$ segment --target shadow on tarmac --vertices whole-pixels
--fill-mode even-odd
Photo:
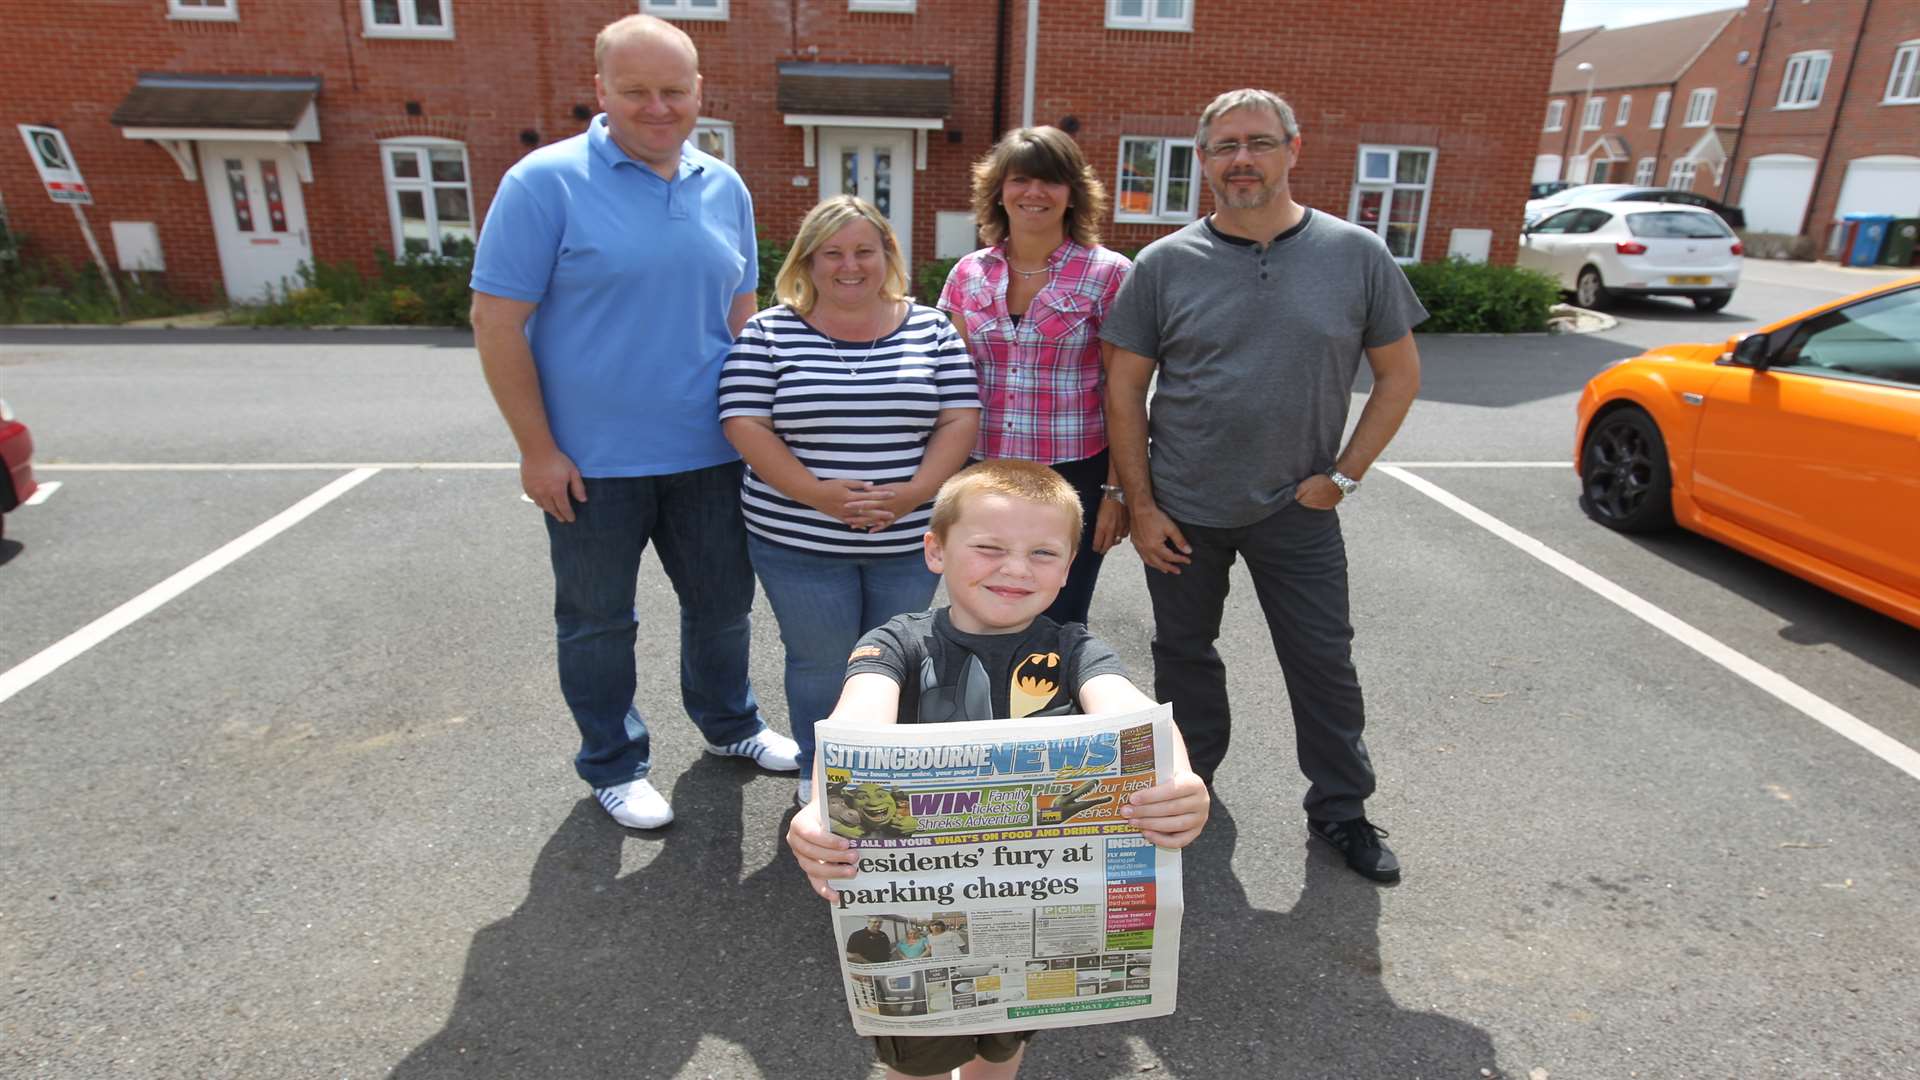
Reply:
[[[427,347],[473,349],[472,331],[458,328],[342,327],[305,329],[237,327],[173,328],[137,327],[0,327],[0,345],[58,345],[81,346],[144,345],[411,345]]]
[[[476,936],[451,1016],[443,1030],[414,1050],[391,1074],[396,1080],[515,1077],[669,1077],[681,1072],[706,1037],[740,1049],[714,1074],[776,1077],[857,1076],[869,1071],[872,1053],[848,1022],[828,921],[785,851],[741,882],[742,790],[758,773],[747,765],[704,756],[676,787],[678,817],[649,866],[620,878],[620,849],[635,836],[612,827],[594,802],[583,799],[538,855],[523,905]],[[1378,940],[1379,891],[1322,850],[1308,850],[1301,899],[1289,913],[1253,909],[1231,868],[1238,828],[1223,804],[1216,802],[1212,821],[1185,861],[1187,909],[1179,1012],[1168,1019],[1044,1032],[1028,1053],[1023,1078],[1133,1075],[1122,1035],[1138,1036],[1162,1060],[1161,1076],[1253,1075],[1280,1080],[1473,1076],[1495,1064],[1492,1040],[1483,1030],[1439,1014],[1401,1009],[1384,990]]]

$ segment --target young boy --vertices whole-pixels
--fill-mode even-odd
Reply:
[[[977,464],[948,479],[938,493],[924,547],[927,565],[945,580],[950,607],[895,618],[863,637],[850,657],[847,679],[831,719],[868,725],[1132,711],[1155,704],[1128,681],[1114,651],[1076,623],[1058,625],[1042,615],[1064,584],[1082,528],[1081,506],[1073,487],[1044,464],[998,459]],[[1030,1031],[977,1035],[876,1038],[876,1049],[891,1078],[946,1075],[957,1067],[963,1080],[1012,1080]],[[1173,776],[1133,796],[1122,810],[1155,845],[1182,848],[1195,839],[1208,816],[1209,800],[1204,784],[1192,773],[1176,730]],[[835,900],[830,880],[855,877],[857,857],[850,843],[822,828],[815,812],[802,810],[790,825],[787,841],[818,895]]]

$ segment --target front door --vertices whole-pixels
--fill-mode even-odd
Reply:
[[[822,128],[819,134],[820,191],[823,199],[840,194],[853,194],[873,204],[890,222],[898,238],[911,286],[912,187],[914,167],[914,135],[907,129]]]
[[[310,261],[311,253],[300,183],[291,150],[281,145],[247,142],[202,142],[199,146],[202,176],[205,182],[227,294],[233,301],[256,302],[267,299],[269,292],[284,293],[302,263]]]

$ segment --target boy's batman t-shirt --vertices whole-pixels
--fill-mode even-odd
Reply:
[[[1116,653],[1079,623],[1058,624],[1042,615],[1021,632],[990,635],[969,634],[954,628],[946,607],[896,617],[862,637],[849,659],[847,676],[870,671],[890,676],[902,686],[897,721],[902,724],[1077,714],[1079,690],[1087,681],[1101,674],[1127,674]]]

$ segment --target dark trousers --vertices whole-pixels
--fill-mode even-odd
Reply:
[[[1074,487],[1080,499],[1084,520],[1079,545],[1065,584],[1053,603],[1044,614],[1058,623],[1075,622],[1086,623],[1103,555],[1092,550],[1092,538],[1103,495],[1100,489],[1107,479],[1110,453],[1104,449],[1094,456],[1073,461],[1055,463],[1050,466]]]
[[[1346,553],[1336,511],[1317,511],[1295,503],[1250,526],[1221,529],[1176,522],[1194,551],[1178,576],[1146,569],[1155,625],[1152,643],[1156,697],[1171,704],[1195,772],[1210,784],[1228,749],[1231,721],[1224,663],[1215,647],[1230,586],[1229,572],[1237,557],[1244,557],[1280,663],[1292,707],[1299,764],[1310,784],[1304,803],[1309,818],[1337,820],[1359,817],[1376,783],[1363,738],[1364,701],[1352,660]]]

